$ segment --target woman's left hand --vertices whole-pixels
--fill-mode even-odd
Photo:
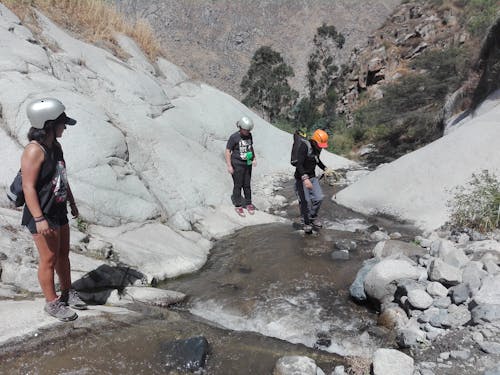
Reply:
[[[71,203],[70,205],[71,211],[71,215],[72,213],[73,218],[77,218],[79,216],[79,212],[77,207],[75,203]]]
[[[256,159],[255,158],[252,162],[252,166],[255,167],[256,167],[257,163]]]

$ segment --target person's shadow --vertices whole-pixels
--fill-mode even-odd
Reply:
[[[145,283],[146,278],[144,274],[136,270],[124,265],[114,266],[114,267],[104,264],[84,275],[81,279],[77,280],[72,283],[72,287],[77,290],[79,297],[89,304],[101,305],[106,303],[113,290],[117,290],[120,295],[127,286],[133,285],[139,280]]]

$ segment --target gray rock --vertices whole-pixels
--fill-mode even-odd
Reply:
[[[454,328],[465,325],[467,323],[471,320],[471,313],[466,306],[462,305],[458,306],[452,304],[448,308],[447,313],[448,311],[447,321],[445,325]]]
[[[386,328],[391,329],[405,326],[408,322],[408,318],[404,310],[395,304],[393,304],[390,306],[385,308],[379,315],[377,324]]]
[[[437,281],[441,283],[446,286],[451,286],[456,285],[462,282],[462,272],[456,267],[449,265],[440,259],[434,259],[431,264],[429,268],[429,279],[432,281]]]
[[[405,328],[399,329],[396,338],[396,342],[400,348],[414,348],[418,346],[422,343],[426,341],[426,333],[419,329],[414,327],[409,328]]]
[[[448,308],[451,304],[451,299],[448,297],[440,297],[433,300],[433,306],[437,308],[444,309]]]
[[[471,354],[469,350],[452,350],[450,353],[451,358],[456,359],[467,360],[470,356]]]
[[[462,282],[469,287],[469,289],[473,295],[478,291],[482,283],[482,279],[487,276],[487,272],[482,269],[483,265],[481,262],[471,261],[464,268],[462,274]]]
[[[399,351],[392,349],[379,349],[375,351],[373,358],[373,375],[412,375],[414,370],[414,360],[407,355]]]
[[[432,240],[425,238],[421,236],[416,236],[415,238],[415,242],[419,244],[421,247],[426,248],[430,248],[432,243]]]
[[[462,283],[461,284],[451,287],[449,290],[453,303],[457,305],[461,304],[467,301],[470,296],[470,291],[466,284]]]
[[[434,297],[446,297],[448,294],[448,289],[438,282],[430,282],[429,284],[428,282],[426,289],[429,294]]]
[[[438,309],[438,312],[431,315],[430,316],[429,320],[429,324],[433,326],[433,327],[440,328],[447,327],[449,326],[448,321],[448,311],[444,309]]]
[[[499,273],[500,271],[500,267],[495,263],[497,262],[491,259],[488,259],[484,261],[484,266],[486,270],[488,273],[493,275]]]
[[[480,349],[489,354],[496,354],[494,355],[500,354],[500,343],[491,341],[484,341],[480,343],[479,342]]]
[[[438,315],[441,309],[440,309],[436,307],[430,307],[430,308],[422,312],[422,314],[418,316],[417,320],[421,323],[425,323],[430,322],[430,321],[433,316]]]
[[[486,370],[483,375],[500,375],[500,364],[499,364],[494,367]]]
[[[378,263],[368,272],[364,281],[364,286],[366,294],[382,303],[384,298],[392,298],[396,289],[396,287],[393,282],[400,279],[411,279],[416,280],[421,277],[423,270],[414,266],[409,262],[405,260],[391,259],[384,259]]]
[[[408,292],[408,301],[411,305],[412,306],[417,309],[424,310],[428,308],[432,305],[433,301],[433,299],[426,291],[417,289],[415,289]]]
[[[447,264],[454,267],[458,268],[462,268],[464,266],[469,262],[469,258],[465,254],[463,250],[458,248],[450,241],[446,240],[442,240],[438,248],[437,253],[438,257],[442,260]]]
[[[492,304],[485,304],[474,307],[471,312],[472,320],[475,324],[483,324],[489,322],[500,321],[500,305]]]

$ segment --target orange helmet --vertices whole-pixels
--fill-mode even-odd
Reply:
[[[328,147],[328,135],[324,130],[318,129],[312,134],[311,140],[314,140],[320,148],[324,148]]]

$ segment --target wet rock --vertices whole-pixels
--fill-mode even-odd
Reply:
[[[339,250],[337,251],[333,251],[331,254],[331,258],[334,260],[348,260],[350,257],[349,251],[347,250]]]
[[[324,375],[324,373],[316,364],[314,360],[308,357],[302,356],[287,356],[279,359],[276,364],[273,375],[294,375],[298,374],[305,375]]]
[[[359,271],[358,271],[355,279],[351,285],[349,290],[351,297],[359,302],[366,301],[367,297],[364,288],[364,281],[368,272],[380,261],[373,258],[363,261],[363,265]]]
[[[496,274],[500,272],[500,268],[493,259],[488,259],[484,261],[484,267],[489,274]]]
[[[431,264],[429,268],[429,279],[432,281],[437,281],[441,283],[446,286],[451,286],[456,285],[462,282],[462,274],[460,270],[456,267],[449,265],[440,259],[434,259]]]
[[[396,254],[403,254],[412,259],[424,256],[427,253],[426,250],[419,246],[401,241],[395,240],[386,240],[378,243],[375,247],[372,254],[376,257],[382,258],[390,256]]]
[[[160,344],[160,349],[162,354],[165,359],[165,366],[167,369],[184,371],[197,371],[204,367],[209,347],[208,341],[202,336],[181,340],[177,340]]]
[[[337,366],[334,368],[334,372],[333,370],[332,375],[346,375],[346,373],[344,367],[345,366]]]
[[[421,236],[416,236],[415,238],[415,242],[421,246],[421,247],[426,248],[430,248],[432,243],[432,240],[425,238]]]
[[[448,311],[444,309],[438,309],[437,313],[434,313],[430,315],[429,324],[437,328],[442,328],[448,326],[449,326],[448,321]]]
[[[337,250],[345,250],[349,251],[354,250],[358,247],[357,246],[356,242],[351,240],[347,240],[343,239],[344,240],[338,240],[334,242],[334,248]]]
[[[370,239],[374,241],[378,241],[389,240],[390,238],[387,233],[380,231],[375,231],[370,235]]]
[[[391,349],[379,349],[374,353],[373,360],[373,375],[412,375],[414,370],[414,362],[412,358],[405,354],[397,350]]]
[[[397,232],[394,232],[389,234],[390,239],[395,240],[401,239],[402,237],[401,233]]]

